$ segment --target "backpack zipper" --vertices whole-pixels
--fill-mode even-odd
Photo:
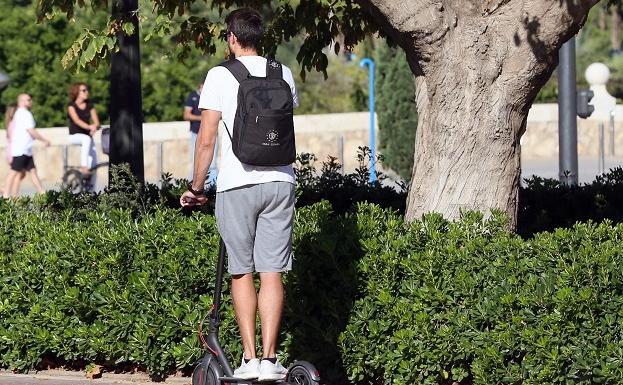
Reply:
[[[291,92],[286,92],[286,90],[281,87],[265,87],[267,88],[261,87],[254,87],[249,89],[248,89],[246,93],[243,96],[243,100],[247,98],[248,94],[255,91],[255,90],[259,89],[267,91],[276,90],[283,90],[285,95],[287,95],[289,100],[293,105],[293,98]]]
[[[266,115],[256,115],[255,123],[258,124],[259,124],[259,117],[263,117]],[[293,114],[289,113],[287,113],[291,115]]]

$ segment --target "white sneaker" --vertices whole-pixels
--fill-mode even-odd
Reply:
[[[254,358],[245,363],[244,357],[242,360],[241,366],[234,370],[234,377],[242,379],[255,379],[259,377],[260,371],[260,359]]]
[[[260,364],[258,381],[273,381],[282,380],[286,378],[287,371],[278,361],[274,364],[268,360],[262,359]]]

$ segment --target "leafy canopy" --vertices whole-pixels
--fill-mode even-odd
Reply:
[[[90,96],[103,123],[108,124],[109,86],[110,69],[103,63],[96,68],[75,67],[78,71],[66,71],[61,64],[61,57],[74,40],[92,29],[106,25],[110,16],[109,9],[77,9],[74,21],[68,22],[67,18],[61,15],[48,22],[36,24],[36,0],[24,0],[19,3],[6,0],[0,0],[0,14],[7,16],[0,19],[0,36],[4,37],[0,48],[0,70],[9,76],[10,82],[0,93],[0,113],[7,104],[15,103],[18,93],[29,92],[34,96],[33,111],[38,127],[66,126],[68,122],[66,107],[69,101],[66,88],[75,81],[85,81],[90,87]],[[216,55],[204,55],[197,47],[179,45],[167,35],[156,31],[155,18],[145,18],[140,26],[140,34],[148,39],[140,47],[141,58],[143,115],[146,122],[180,120],[182,116],[182,107],[190,91],[194,89],[210,68],[223,60],[226,42],[216,40]],[[337,55],[327,52],[329,65],[327,69],[328,79],[324,79],[322,74],[314,71],[307,74],[307,81],[303,82],[296,69],[295,81],[300,98],[303,102],[297,110],[298,114],[343,112],[367,109],[367,74],[355,61],[349,61],[350,55]],[[279,46],[276,57],[283,63],[293,69],[297,68],[296,57],[305,37],[299,35]],[[220,18],[218,9],[212,9],[202,1],[192,5],[192,13],[216,20]],[[371,55],[369,51],[361,51],[361,44],[353,51],[359,56]],[[22,33],[25,25],[29,26],[28,33]],[[177,57],[187,55],[183,61]]]
[[[404,53],[400,49],[381,42],[376,53],[378,66],[378,76],[376,80],[377,98],[377,111],[379,131],[379,147],[384,157],[384,165],[395,171],[404,181],[409,182],[413,170],[415,137],[418,117],[415,99],[415,84],[413,75],[406,60]]]
[[[278,46],[300,34],[305,37],[296,58],[301,65],[301,76],[313,69],[326,73],[328,58],[322,50],[336,41],[341,41],[332,46],[336,53],[343,49],[350,50],[368,34],[378,31],[370,16],[358,5],[350,0],[327,1],[323,0],[274,0],[270,2],[253,0],[215,0],[207,2],[209,9],[216,12],[201,13],[196,10],[197,2],[189,0],[140,0],[138,9],[130,14],[113,14],[105,24],[86,29],[68,50],[62,64],[67,68],[82,68],[96,64],[117,48],[116,33],[134,33],[130,17],[137,15],[141,24],[149,20],[152,30],[146,35],[147,40],[153,35],[170,36],[182,49],[180,57],[187,57],[190,48],[195,47],[207,54],[215,54],[219,37],[224,28],[223,20],[225,11],[235,7],[252,7],[261,11],[266,21],[266,31],[262,44],[262,54],[274,55]],[[110,3],[106,0],[92,0],[88,4],[83,0],[40,0],[37,9],[39,19],[52,19],[62,14],[71,19],[78,15],[80,9],[108,9]]]
[[[4,37],[0,48],[0,70],[7,73],[10,79],[8,86],[0,91],[0,108],[14,102],[18,93],[27,92],[33,95],[33,113],[39,127],[64,126],[68,125],[67,106],[69,99],[67,93],[68,86],[75,81],[85,81],[90,87],[90,98],[95,105],[100,119],[105,125],[108,121],[109,89],[110,70],[108,66],[102,65],[96,71],[91,68],[74,73],[64,70],[59,59],[74,40],[91,26],[106,25],[109,15],[108,10],[77,10],[75,22],[70,22],[64,17],[59,17],[47,23],[36,24],[36,1],[25,0],[18,3],[4,0],[0,0],[0,14],[7,16],[0,18],[0,36]],[[194,47],[188,48],[193,60],[179,61],[175,56],[182,52],[167,36],[160,36],[153,34],[149,41],[141,46],[141,53],[143,100],[143,113],[146,122],[181,120],[183,104],[189,92],[197,87],[209,68],[221,61],[222,57],[204,56]],[[146,30],[153,30],[149,19],[141,25]],[[199,11],[204,11],[205,7],[194,7]],[[24,26],[28,26],[28,32],[24,33]]]

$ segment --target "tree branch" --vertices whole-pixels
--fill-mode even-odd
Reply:
[[[407,51],[412,50],[418,53],[419,59],[427,61],[432,56],[441,43],[445,35],[456,22],[455,16],[444,11],[444,0],[414,0],[394,1],[372,0],[356,0],[361,7],[372,16],[375,21],[391,38],[395,42]]]
[[[598,0],[512,0],[509,4],[515,5],[509,11],[496,13],[494,24],[498,32],[503,35],[505,31],[514,33],[512,40],[516,48],[527,45],[538,62],[550,66],[557,64],[557,52],[564,42],[576,34],[583,25],[591,7],[600,1]],[[519,50],[515,50],[516,55],[523,55],[523,61],[527,59]],[[509,31],[509,25],[513,27]]]
[[[526,17],[535,20],[537,19],[542,28],[543,35],[540,39],[556,39],[556,35],[562,41],[560,45],[576,34],[583,25],[588,15],[590,9],[601,0],[523,0],[523,7]]]

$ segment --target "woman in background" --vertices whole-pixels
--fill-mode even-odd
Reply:
[[[93,104],[89,101],[89,89],[86,83],[78,82],[71,85],[69,89],[70,102],[67,108],[69,120],[70,144],[77,144],[81,146],[80,157],[80,170],[84,175],[88,175],[96,164],[96,148],[92,137],[100,126],[100,122],[96,111]],[[95,190],[95,173],[91,176],[90,191]]]
[[[15,104],[11,104],[6,107],[5,114],[6,140],[5,155],[4,153],[5,160],[10,167],[13,158],[11,151],[11,143],[14,123],[13,121],[13,117],[17,108]],[[3,189],[3,196],[7,199],[10,195],[10,187],[12,184],[14,175],[10,172],[8,172]]]

